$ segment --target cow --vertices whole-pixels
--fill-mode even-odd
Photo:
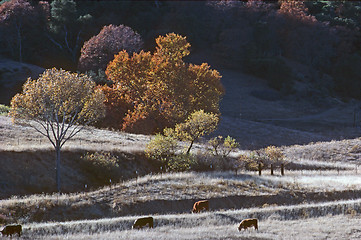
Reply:
[[[153,217],[142,217],[144,218],[139,218],[135,220],[133,225],[132,228],[133,229],[140,229],[148,224],[149,229],[150,228],[153,228],[153,224],[154,220]]]
[[[254,226],[255,229],[258,230],[258,219],[254,218],[252,219],[245,219],[241,221],[238,227],[238,230],[241,231],[242,229],[246,229],[245,230],[250,227]]]
[[[204,210],[208,211],[209,209],[209,201],[207,200],[200,200],[202,201],[198,201],[194,203],[192,212],[194,213],[198,213],[202,211],[203,210]]]
[[[7,225],[7,227],[6,225],[2,231],[0,231],[3,235],[4,237],[4,235],[9,236],[9,235],[12,236],[12,235],[17,233],[19,237],[21,236],[22,228],[22,226],[20,225]]]

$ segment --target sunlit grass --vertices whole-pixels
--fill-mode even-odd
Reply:
[[[330,237],[349,236],[353,236],[349,229],[357,229],[357,225],[352,226],[350,223],[361,223],[360,215],[361,211],[361,200],[347,200],[349,201],[329,202],[314,204],[304,204],[288,206],[275,206],[260,208],[253,208],[238,210],[219,211],[195,214],[154,215],[155,223],[155,228],[150,230],[148,229],[132,231],[131,226],[137,216],[102,219],[53,223],[37,223],[29,224],[24,226],[24,235],[29,238],[33,237],[37,237],[45,239],[124,239],[140,239],[142,238],[151,239],[192,239],[224,239],[241,237],[248,237],[252,239],[258,238],[285,239],[283,234],[288,237],[292,236],[292,239],[318,239],[318,237],[325,237],[326,232]],[[249,230],[239,233],[237,229],[237,225],[243,218],[255,217],[259,219],[259,231]],[[302,234],[307,228],[315,230],[313,232],[307,231]]]

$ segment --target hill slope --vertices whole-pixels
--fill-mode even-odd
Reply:
[[[218,130],[215,134],[229,135],[235,137],[241,144],[241,148],[248,149],[255,149],[271,145],[282,145],[305,144],[318,141],[326,141],[349,138],[354,138],[361,135],[360,123],[361,115],[359,111],[360,102],[355,100],[345,103],[331,97],[323,97],[315,96],[301,97],[307,93],[307,90],[298,90],[292,95],[284,96],[279,92],[267,86],[266,82],[261,79],[235,71],[227,70],[221,70],[222,82],[226,89],[226,93],[221,103],[221,110],[222,116],[220,125]],[[306,83],[298,83],[302,86]]]

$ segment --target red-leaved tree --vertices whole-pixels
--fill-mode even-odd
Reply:
[[[139,34],[135,32],[129,27],[122,25],[116,26],[110,25],[108,26],[104,26],[98,35],[94,36],[84,43],[83,47],[82,47],[78,65],[78,69],[83,72],[92,70],[92,71],[96,72],[100,69],[104,71],[107,65],[110,61],[114,59],[114,55],[118,53],[124,49],[131,53],[136,52],[140,50],[143,44],[143,42]]]

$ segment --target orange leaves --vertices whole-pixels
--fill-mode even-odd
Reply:
[[[209,65],[204,62],[202,65],[196,65],[190,64],[188,68],[190,74],[192,79],[194,79],[192,88],[194,91],[193,96],[194,98],[192,102],[193,106],[193,109],[203,109],[206,111],[218,113],[220,98],[224,93],[224,89],[220,81],[221,77],[218,71],[214,70],[211,70]]]
[[[300,0],[279,0],[280,4],[280,8],[279,13],[283,14],[292,19],[299,20],[306,22],[312,23],[317,21],[315,17],[308,14],[308,10],[304,3],[304,1]]]
[[[210,112],[219,113],[219,102],[220,98],[223,93],[223,88],[220,82],[221,77],[217,71],[211,70],[208,64],[196,65],[188,64],[183,61],[183,57],[188,55],[190,46],[185,37],[172,33],[155,39],[158,45],[154,54],[142,51],[139,53],[135,53],[130,57],[125,50],[116,55],[113,61],[109,63],[106,71],[107,77],[114,82],[113,91],[106,90],[105,92],[111,93],[112,99],[107,97],[108,105],[116,106],[110,102],[121,99],[122,103],[118,107],[128,107],[123,119],[119,119],[118,126],[122,126],[122,130],[144,133],[151,133],[161,130],[165,127],[173,126],[177,123],[185,120],[190,113],[196,110],[205,109]],[[118,94],[118,97],[114,97],[113,94]],[[143,127],[139,127],[141,122]],[[112,113],[109,113],[111,118]]]

